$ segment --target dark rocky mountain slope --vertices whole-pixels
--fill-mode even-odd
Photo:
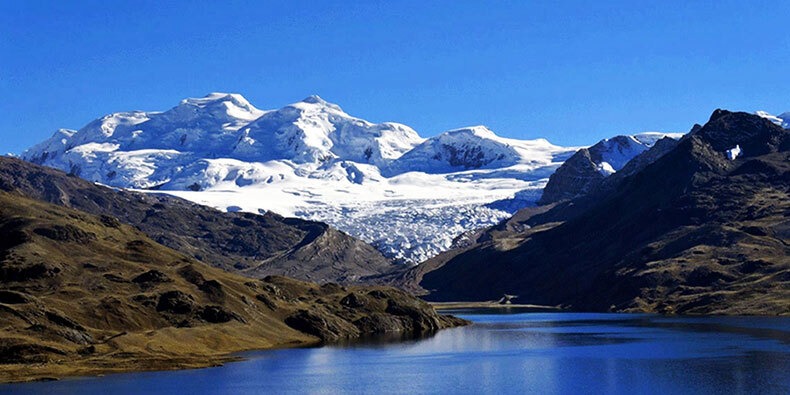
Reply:
[[[138,228],[159,243],[214,266],[249,276],[281,275],[318,282],[354,283],[367,276],[379,275],[394,269],[393,264],[372,246],[334,229],[323,223],[283,217],[274,214],[226,213],[167,195],[143,193],[113,189],[97,185],[54,169],[7,157],[0,157],[0,189],[97,215],[114,217],[125,223]]]
[[[519,295],[517,302],[565,306],[578,310],[606,310],[701,314],[790,314],[790,132],[755,115],[716,110],[707,124],[694,130],[675,144],[655,146],[584,195],[568,202],[524,210],[511,219],[477,236],[478,242],[462,250],[447,253],[398,278],[410,288],[423,287],[429,300],[494,300],[506,293]],[[734,160],[727,159],[726,151],[739,145],[743,153]]]
[[[677,139],[666,136],[652,143],[641,143],[632,136],[617,136],[610,139],[603,140],[588,148],[582,148],[575,153],[567,160],[551,175],[539,201],[537,205],[546,205],[572,199],[586,195],[595,190],[605,183],[611,184],[610,178],[618,179],[633,174],[665,153],[677,144]],[[612,161],[616,167],[612,167],[606,160]],[[605,162],[610,168],[602,167]]]
[[[0,382],[122,371],[208,366],[234,359],[230,353],[243,350],[307,344],[388,332],[409,336],[426,334],[441,328],[463,324],[462,320],[437,314],[429,305],[399,290],[383,287],[347,287],[332,283],[321,285],[276,276],[252,279],[211,267],[153,241],[143,233],[108,216],[97,216],[0,191]]]

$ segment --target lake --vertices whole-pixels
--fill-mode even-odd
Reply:
[[[520,313],[516,310],[460,310],[453,313],[474,321],[474,325],[442,331],[429,338],[402,342],[368,342],[334,346],[266,351],[243,354],[248,360],[219,367],[194,370],[119,374],[96,378],[82,378],[48,382],[0,386],[0,393],[23,394],[45,393],[54,394],[195,394],[307,393],[326,394],[349,393],[529,393],[552,394],[615,393],[666,393],[790,394],[790,318],[760,317],[668,317],[634,314],[550,313]]]

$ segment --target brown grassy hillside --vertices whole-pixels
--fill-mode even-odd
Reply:
[[[334,284],[319,285],[278,277],[255,280],[213,268],[153,241],[143,233],[109,216],[95,216],[0,191],[0,382],[118,371],[206,366],[230,360],[229,353],[244,350],[307,344],[390,331],[411,335],[426,333],[463,322],[439,315],[425,303],[395,289],[347,287]]]

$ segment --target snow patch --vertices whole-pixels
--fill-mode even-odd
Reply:
[[[736,146],[726,151],[726,155],[728,159],[733,160],[734,160],[743,153],[739,145],[736,145]]]
[[[596,166],[599,173],[600,173],[605,176],[608,176],[615,173],[617,171],[607,162],[602,162]]]

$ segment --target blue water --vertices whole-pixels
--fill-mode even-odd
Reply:
[[[23,394],[43,393],[56,394],[258,394],[306,393],[325,394],[352,393],[484,393],[595,394],[599,393],[790,394],[790,318],[736,317],[705,317],[695,318],[624,314],[537,313],[506,314],[478,310],[455,313],[474,322],[473,326],[441,331],[431,338],[397,343],[369,343],[248,353],[245,361],[207,369],[110,375],[105,377],[70,379],[60,381],[0,386],[0,393]]]

